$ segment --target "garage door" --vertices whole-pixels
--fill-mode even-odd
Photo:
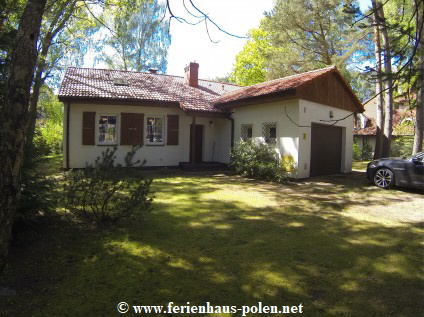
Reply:
[[[341,172],[342,135],[342,128],[338,127],[322,125],[313,123],[312,125],[311,140],[311,151],[310,172],[310,176],[337,174]]]

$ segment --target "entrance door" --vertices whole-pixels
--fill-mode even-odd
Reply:
[[[310,176],[315,176],[337,174],[341,172],[342,134],[342,127],[328,126],[313,123],[312,126],[311,141]]]
[[[202,162],[203,150],[203,125],[193,125],[193,123],[190,127],[190,163],[196,164]]]

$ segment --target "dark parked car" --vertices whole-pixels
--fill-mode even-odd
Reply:
[[[386,189],[392,188],[394,186],[416,187],[424,190],[424,152],[421,152],[407,159],[395,158],[384,158],[370,162],[367,166],[367,178],[375,183],[379,187]]]

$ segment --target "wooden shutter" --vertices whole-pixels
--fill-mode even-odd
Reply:
[[[167,118],[167,145],[178,145],[179,131],[179,116],[177,115],[168,115]]]
[[[143,144],[143,134],[144,118],[144,114],[136,113],[121,113],[121,140],[120,145],[139,145]]]
[[[96,113],[94,112],[83,112],[83,125],[82,140],[82,144],[85,145],[95,145],[95,121]]]

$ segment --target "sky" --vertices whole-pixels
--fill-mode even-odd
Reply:
[[[209,39],[204,23],[195,26],[177,22],[174,18],[171,24],[171,32],[172,40],[168,55],[168,65],[167,74],[180,76],[184,76],[184,67],[190,62],[196,61],[199,65],[199,78],[206,79],[212,79],[225,76],[230,73],[235,63],[235,57],[242,49],[247,39],[241,39],[229,36],[219,31],[211,25],[209,28],[212,40],[220,42],[218,43],[212,43]],[[208,14],[210,18],[226,31],[241,36],[245,36],[250,29],[258,27],[265,11],[271,11],[275,0],[197,0],[193,2],[199,9]],[[182,1],[171,1],[171,9],[174,15],[182,17],[191,22],[197,21],[189,15],[182,5]],[[371,0],[360,0],[360,6],[364,11],[369,5]]]
[[[184,67],[190,62],[196,61],[199,65],[199,78],[206,79],[213,79],[219,76],[221,77],[230,73],[235,62],[235,57],[242,49],[247,39],[240,39],[224,34],[211,25],[209,28],[212,40],[220,42],[218,43],[212,43],[209,39],[204,23],[195,26],[179,23],[174,19],[171,23],[171,32],[172,40],[168,55],[168,74],[182,76],[184,73]],[[239,36],[245,36],[250,29],[258,27],[261,19],[264,17],[264,12],[272,10],[274,0],[197,0],[193,2],[199,9],[208,14],[213,21],[226,31]],[[181,4],[183,1],[170,1],[173,6],[171,9],[175,15],[185,18],[191,22],[197,21],[189,15]]]
[[[168,53],[168,62],[167,75],[184,76],[184,67],[190,62],[199,62],[199,78],[206,79],[213,79],[226,76],[232,71],[236,56],[242,49],[247,40],[230,36],[218,30],[213,25],[209,24],[209,32],[213,41],[218,41],[218,43],[211,42],[204,24],[191,25],[172,19],[170,32],[172,38]],[[240,36],[245,36],[250,29],[259,27],[260,20],[264,17],[264,13],[272,10],[275,0],[193,0],[194,4],[205,13],[222,29],[230,33]],[[183,18],[192,23],[198,20],[191,16],[182,5],[183,0],[172,0],[171,9],[174,15]],[[370,0],[359,0],[361,9],[365,10],[370,4]],[[195,14],[195,10],[189,5],[189,1],[185,1],[188,9]],[[88,58],[86,65],[90,67],[93,62],[92,58]],[[96,67],[103,67],[99,63]]]

